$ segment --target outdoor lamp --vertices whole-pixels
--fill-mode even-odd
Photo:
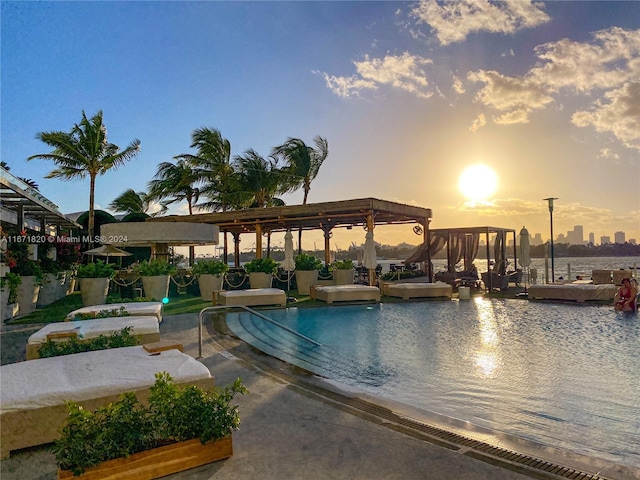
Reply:
[[[554,200],[557,200],[559,198],[549,197],[549,198],[542,199],[548,201],[548,205],[550,216],[550,242],[551,264],[551,276],[552,282],[550,283],[555,283],[554,260],[554,254],[553,231],[553,216]]]

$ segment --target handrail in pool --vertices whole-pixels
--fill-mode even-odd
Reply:
[[[219,306],[207,307],[201,310],[198,317],[199,325],[198,333],[199,351],[198,358],[202,358],[202,344],[203,314],[208,311],[234,308],[241,308],[251,314],[255,315],[264,320],[275,325],[296,336],[316,346],[321,346],[321,344],[310,338],[266,316],[244,305],[221,305]]]

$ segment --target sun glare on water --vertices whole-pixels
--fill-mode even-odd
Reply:
[[[498,179],[494,170],[484,165],[478,164],[467,167],[460,175],[458,183],[458,187],[460,191],[470,202],[481,203],[486,203],[489,198],[496,192],[498,184]]]

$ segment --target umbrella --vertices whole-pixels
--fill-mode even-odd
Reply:
[[[530,240],[529,233],[524,225],[519,234],[520,236],[520,246],[519,250],[520,255],[519,262],[522,268],[526,270],[528,269],[531,263],[530,250]],[[526,291],[526,286],[528,278],[528,274],[525,280],[525,293]]]
[[[520,242],[519,255],[520,255],[519,262],[522,268],[527,268],[531,265],[530,248],[530,240],[529,233],[524,226],[519,233],[520,237]]]
[[[284,240],[284,253],[285,257],[283,262],[281,262],[281,265],[286,272],[287,270],[287,285],[289,290],[290,285],[291,271],[295,270],[295,268],[293,238],[292,234],[290,230],[288,230],[285,235]]]
[[[84,252],[82,253],[86,255],[97,256],[106,256],[108,260],[108,256],[119,256],[117,257],[131,256],[132,254],[116,247],[111,245],[104,245]]]
[[[363,260],[363,266],[369,270],[369,284],[373,286],[373,279],[374,275],[372,271],[377,267],[377,255],[375,247],[374,239],[372,231],[368,231],[365,238],[366,238],[364,247]]]

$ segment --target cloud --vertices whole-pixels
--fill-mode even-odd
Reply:
[[[362,61],[353,61],[357,73],[349,77],[340,77],[326,74],[322,74],[328,88],[341,97],[358,96],[362,90],[374,90],[384,86],[388,86],[409,92],[421,98],[429,98],[434,94],[429,85],[424,67],[432,63],[430,59],[425,58],[405,52],[401,55],[388,55],[383,58],[372,58],[366,55]]]
[[[481,113],[476,118],[473,122],[471,128],[470,126],[470,131],[471,131],[475,133],[477,131],[482,127],[486,125],[486,119],[485,115]]]
[[[485,84],[475,95],[475,101],[500,113],[492,119],[498,124],[528,123],[532,112],[544,109],[562,95],[582,95],[591,102],[588,108],[576,111],[572,117],[573,124],[580,127],[593,127],[599,132],[611,133],[626,147],[640,150],[640,48],[640,30],[632,31],[614,27],[594,33],[592,42],[576,42],[565,39],[536,47],[535,52],[540,61],[522,77],[509,77],[498,72],[481,70],[468,73],[467,78],[471,81]]]
[[[556,91],[564,87],[583,93],[588,93],[595,89],[609,89],[617,87],[628,81],[637,80],[640,75],[640,30],[630,31],[615,27],[593,33],[593,42],[577,42],[566,39],[541,45],[535,48],[536,55],[540,60],[540,64],[529,71],[528,77]]]
[[[542,4],[518,0],[512,1],[490,2],[486,0],[474,0],[450,1],[439,3],[434,0],[423,0],[412,10],[411,15],[417,19],[418,23],[424,23],[428,25],[442,45],[464,41],[469,34],[483,31],[493,33],[511,34],[522,29],[535,27],[550,20],[549,16],[543,11]]]
[[[605,93],[603,99],[597,101],[589,111],[579,111],[573,114],[572,121],[575,125],[581,127],[592,126],[599,132],[609,132],[622,141],[625,146],[640,150],[640,82],[630,82],[620,88]]]
[[[484,105],[492,107],[497,110],[505,113],[497,119],[495,123],[524,123],[528,121],[529,113],[534,110],[542,109],[554,100],[543,85],[524,78],[507,77],[495,71],[487,71],[481,70],[476,72],[469,72],[468,77],[469,81],[485,83],[485,86],[478,91],[475,97],[476,101]]]

